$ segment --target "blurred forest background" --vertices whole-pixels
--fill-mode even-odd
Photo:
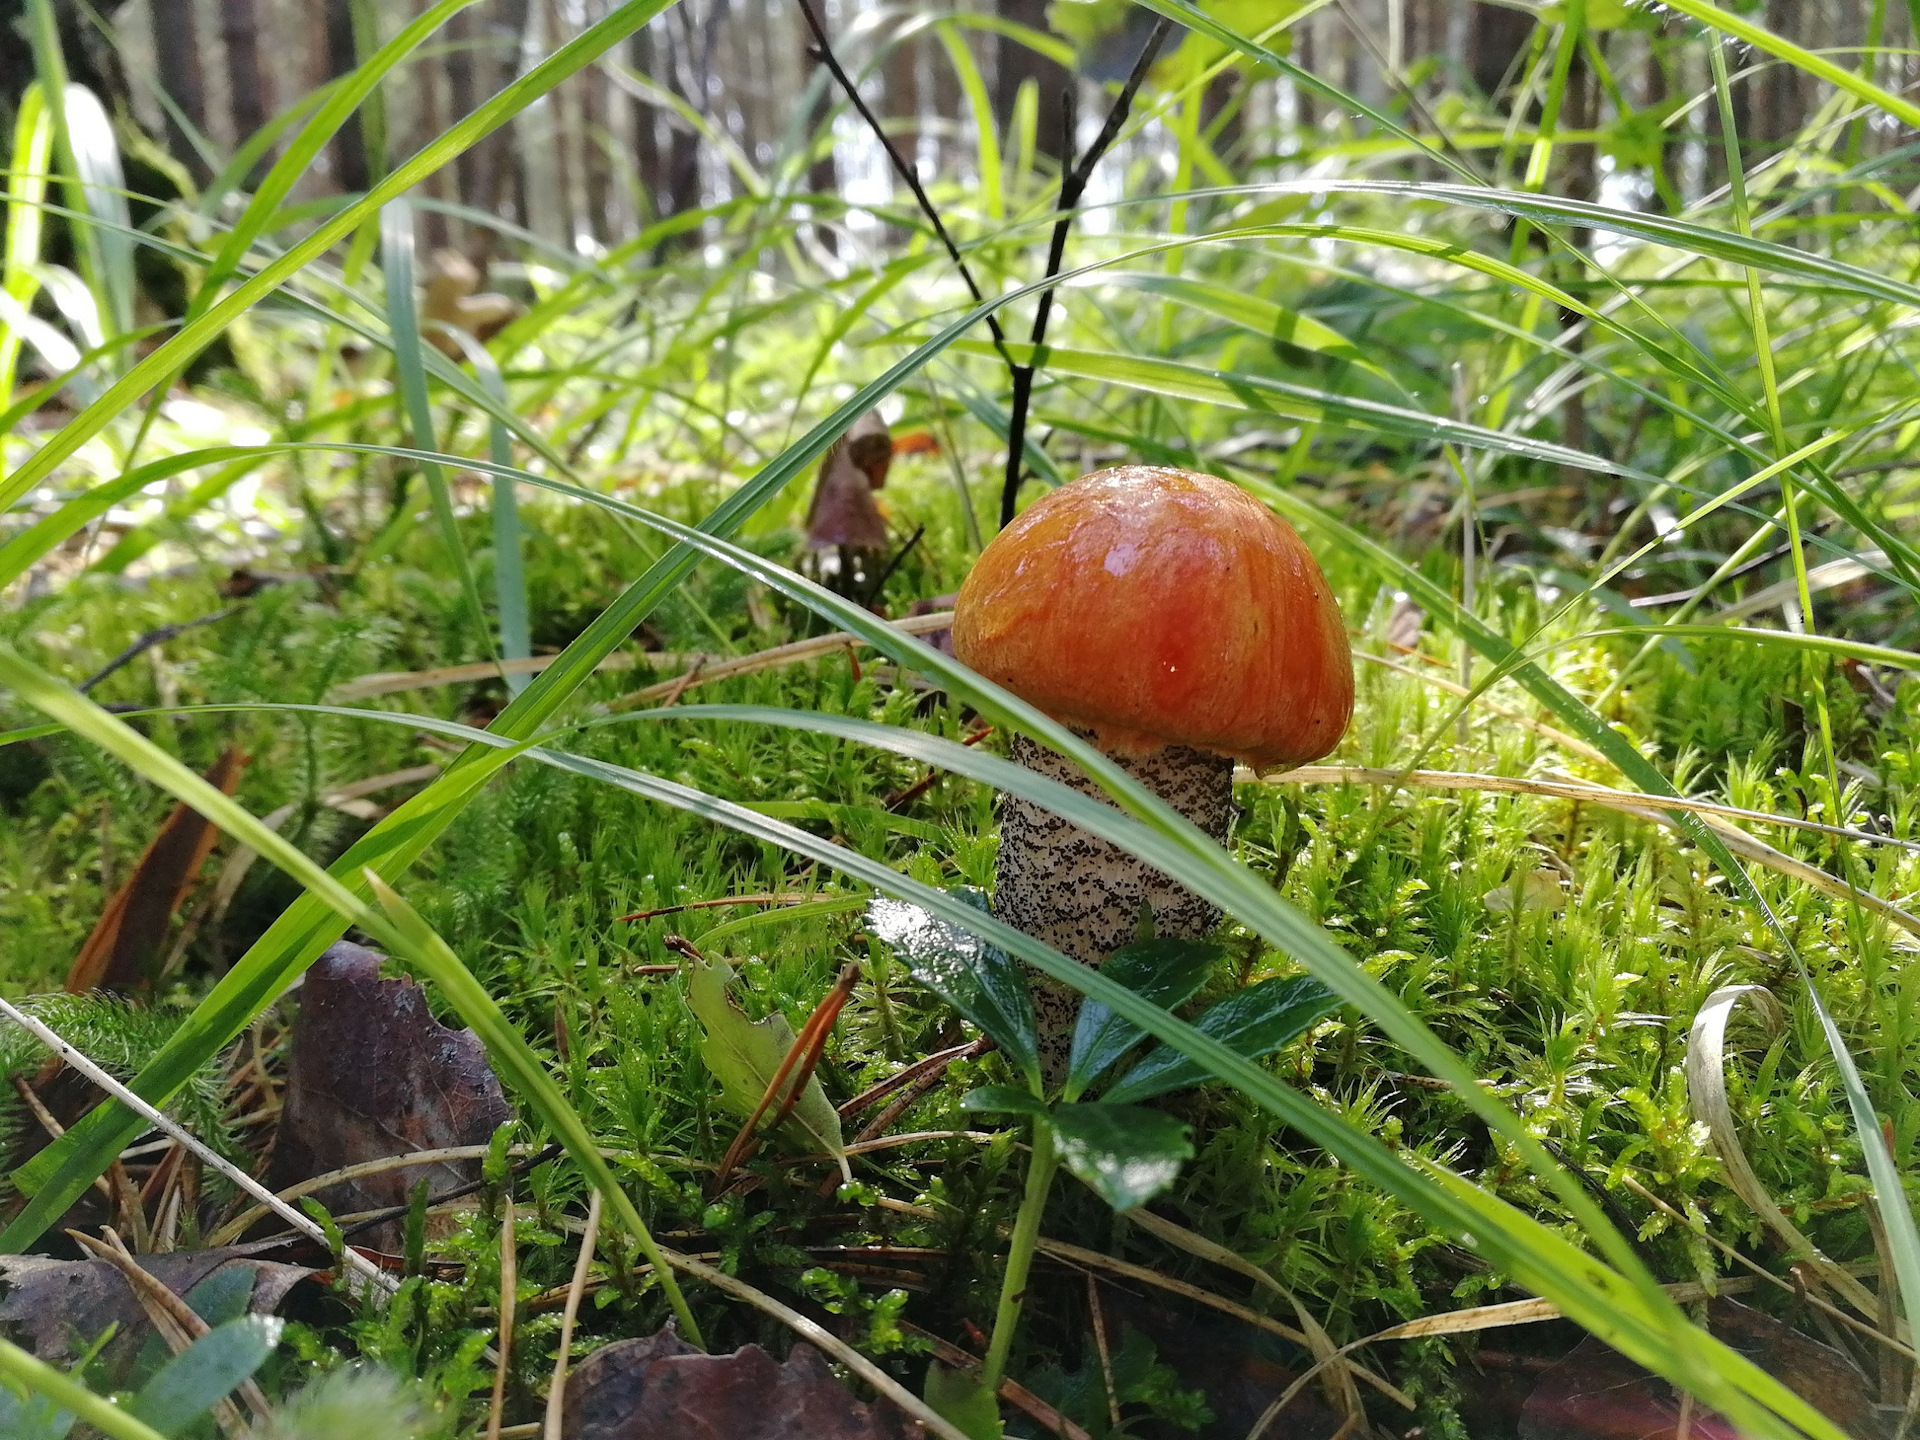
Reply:
[[[479,210],[584,256],[632,238],[647,223],[728,201],[837,99],[791,0],[686,0],[428,180],[421,202],[425,243],[457,246],[483,265],[501,232],[462,218]],[[196,184],[285,108],[349,71],[424,8],[417,0],[62,0],[56,7],[73,76],[133,115]],[[1005,126],[1029,88],[1037,105],[1036,148],[1057,156],[1061,90],[1122,78],[1153,19],[1148,11],[1091,0],[965,0],[948,6],[826,0],[822,14],[869,101],[928,172],[965,181],[979,149],[947,36],[963,36],[997,118]],[[1496,103],[1521,74],[1542,7],[1504,0],[1334,0],[1291,29],[1293,57],[1306,69],[1384,109],[1470,133],[1479,120],[1495,142],[1514,117]],[[1663,147],[1642,132],[1664,104],[1711,88],[1703,49],[1679,44],[1680,20],[1618,37],[1603,75],[1585,55],[1575,60],[1565,99],[1558,193],[1638,207],[1663,196],[1634,194],[1624,172],[1651,148],[1665,202],[1693,202],[1725,180],[1717,112],[1698,105]],[[457,14],[400,86],[350,119],[296,193],[319,208],[329,196],[353,193],[612,8],[611,0],[487,0]],[[1228,172],[1247,181],[1276,178],[1295,146],[1268,137],[1351,123],[1284,77],[1250,80],[1238,68],[1222,73],[1209,96],[1204,133]],[[1863,47],[1912,50],[1909,8],[1882,0],[1767,0],[1733,7],[1806,48],[1843,58]],[[1743,144],[1756,161],[1799,134],[1815,106],[1819,82],[1791,66],[1763,65],[1733,77],[1734,112]],[[817,143],[808,187],[864,208],[910,203],[859,117],[844,113]],[[0,5],[20,41],[0,52],[0,75],[9,105],[33,77],[21,0]],[[1140,134],[1124,159],[1174,166],[1174,139],[1159,127]],[[1891,122],[1860,138],[1868,155],[1897,143]],[[857,208],[847,222],[872,234],[887,227]],[[849,238],[835,226],[816,237],[830,255]],[[1081,126],[1096,127],[1102,106],[1090,87]],[[1624,181],[1616,192],[1602,190],[1617,159]],[[1589,0],[1589,11],[1618,9],[1617,0]],[[1485,100],[1484,116],[1457,112]],[[1882,75],[1896,92],[1907,77]]]

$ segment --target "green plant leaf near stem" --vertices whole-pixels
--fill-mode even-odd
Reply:
[[[961,1105],[964,1110],[981,1113],[1015,1114],[1033,1117],[1044,1117],[1050,1110],[1046,1102],[1029,1090],[1008,1086],[990,1085],[975,1088],[962,1098]]]
[[[1103,1101],[1057,1104],[1042,1123],[1052,1127],[1061,1164],[1118,1212],[1135,1208],[1174,1184],[1183,1165],[1194,1153],[1188,1126],[1171,1115],[1144,1106]]]
[[[248,1315],[216,1326],[167,1363],[136,1395],[126,1410],[169,1437],[181,1433],[257,1371],[278,1346],[285,1322],[274,1316]]]
[[[1194,1021],[1195,1029],[1219,1040],[1247,1059],[1261,1059],[1293,1041],[1337,1008],[1339,1002],[1323,984],[1311,977],[1284,977],[1262,981],[1211,1006]],[[1201,1083],[1210,1077],[1191,1057],[1165,1046],[1149,1052],[1102,1096],[1112,1103],[1134,1103]]]
[[[1038,1093],[1040,1076],[1036,1020],[1024,977],[1007,954],[983,943],[972,933],[896,900],[876,898],[868,906],[868,927],[905,962],[910,973],[994,1041],[1013,1066]],[[969,891],[962,897],[984,911],[983,896]]]
[[[1122,947],[1101,964],[1105,975],[1162,1008],[1172,1009],[1190,999],[1201,987],[1227,953],[1224,947],[1214,943],[1165,937]],[[1137,1028],[1091,1000],[1082,1005],[1072,1038],[1064,1096],[1073,1100],[1145,1036]]]
[[[936,1360],[929,1363],[922,1396],[932,1408],[973,1440],[1002,1440],[1004,1433],[995,1392],[970,1373],[946,1367]]]

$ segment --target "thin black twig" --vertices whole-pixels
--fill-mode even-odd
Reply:
[[[410,1204],[379,1208],[340,1228],[342,1239],[350,1238],[409,1214],[414,1207]],[[533,1168],[557,1158],[564,1153],[564,1146],[554,1142],[533,1155],[524,1157],[510,1166],[508,1174],[521,1177]],[[484,1179],[463,1183],[437,1195],[429,1196],[427,1203],[429,1208],[452,1202],[483,1190],[492,1182]]]
[[[926,526],[922,523],[912,536],[895,554],[869,589],[862,602],[869,609],[877,603],[884,588],[908,556],[917,546],[925,534]]]
[[[1135,98],[1172,25],[1164,16],[1157,21],[1095,140],[1082,155],[1063,169],[1055,223],[1049,249],[1045,278],[1051,281],[1059,275],[1074,216],[1095,168],[1118,136],[1129,115]],[[1013,367],[1013,391],[1000,521],[1002,528],[1012,520],[1023,471],[1025,436],[1039,349],[1044,344],[1055,292],[1051,285],[1040,293],[1031,334],[1032,363]],[[1073,155],[1077,122],[1073,88],[1063,91],[1063,122],[1066,134],[1062,155]]]
[[[814,54],[826,66],[853,106],[885,149],[895,171],[909,188],[961,276],[976,304],[986,303],[984,295],[919,179],[916,170],[900,152],[878,118],[860,95],[857,85],[841,65],[834,53],[823,23],[810,0],[796,0],[815,42]],[[986,322],[994,343],[1011,371],[1016,367],[1005,348],[1005,335],[996,317],[988,314]]]
[[[237,613],[240,607],[236,606],[186,621],[159,627],[144,634],[98,671],[77,686],[79,693],[86,693],[147,650],[166,642],[192,629],[217,622]]]

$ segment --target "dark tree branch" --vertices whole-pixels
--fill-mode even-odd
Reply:
[[[161,626],[142,635],[98,671],[75,687],[84,695],[147,650],[198,627],[215,623],[238,613],[239,606],[230,608],[182,622]]]
[[[1095,140],[1077,161],[1072,161],[1063,172],[1045,276],[1048,281],[1060,275],[1073,218],[1096,166],[1119,135],[1145,77],[1171,28],[1171,22],[1162,16],[1154,27]],[[1040,293],[1031,336],[1035,363],[1013,367],[1013,392],[1000,520],[1002,528],[1013,519],[1023,471],[1025,436],[1039,349],[1044,343],[1055,291],[1051,285]],[[1072,157],[1077,123],[1073,89],[1063,93],[1063,122],[1066,132],[1062,155]]]
[[[985,303],[985,297],[920,181],[915,168],[909,164],[884,129],[882,123],[862,98],[855,83],[838,61],[812,0],[798,0],[798,5],[814,38],[816,56],[828,69],[853,106],[884,148],[896,172],[909,188],[961,276],[976,304]],[[994,343],[1011,371],[1016,368],[1005,349],[1005,335],[996,317],[989,315],[986,321]]]

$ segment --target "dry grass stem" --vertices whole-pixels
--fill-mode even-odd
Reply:
[[[511,1360],[517,1299],[517,1247],[515,1231],[515,1206],[510,1193],[504,1196],[499,1246],[500,1276],[497,1353],[486,1435],[488,1440],[500,1440],[506,1384]]]
[[[588,1213],[576,1263],[565,1301],[552,1381],[547,1399],[544,1423],[544,1440],[562,1440],[564,1402],[573,1333],[581,1300],[584,1294],[597,1240],[602,1208],[602,1192],[596,1187],[590,1194]]]

